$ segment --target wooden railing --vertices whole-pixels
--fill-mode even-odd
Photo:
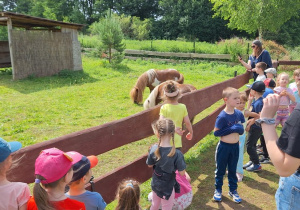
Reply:
[[[150,123],[159,118],[160,104],[150,110],[143,111],[128,117],[98,126],[87,129],[26,147],[14,153],[14,158],[21,158],[18,167],[13,169],[8,177],[10,181],[19,181],[29,183],[34,182],[34,163],[41,150],[52,147],[58,148],[64,151],[77,151],[85,155],[98,155],[132,142],[154,135]],[[152,173],[151,169],[147,167],[145,163],[147,155],[145,150],[145,154],[132,162],[116,169],[109,173],[95,179],[94,191],[100,192],[106,202],[110,202],[114,199],[118,183],[125,177],[130,177],[136,179],[141,183],[149,179]],[[180,102],[186,104],[189,113],[189,117],[193,117],[222,98],[222,90],[228,86],[239,88],[249,82],[249,74],[245,73],[229,80],[216,84],[194,92],[183,95]],[[200,121],[193,125],[194,135],[193,140],[187,141],[183,136],[183,146],[182,151],[185,152],[212,131],[217,116],[224,107],[223,105]]]

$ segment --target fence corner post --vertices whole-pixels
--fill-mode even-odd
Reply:
[[[234,71],[234,77],[238,76],[237,75],[237,71]]]

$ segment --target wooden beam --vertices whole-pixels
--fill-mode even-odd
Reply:
[[[8,36],[8,40],[10,55],[10,59],[12,70],[13,79],[15,79],[14,68],[14,59],[13,54],[12,43],[11,45],[12,41],[12,34],[11,36],[12,28],[12,22],[11,18],[8,18],[7,25]]]

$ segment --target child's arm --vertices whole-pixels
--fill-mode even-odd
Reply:
[[[247,110],[249,110],[250,109],[252,102],[254,98],[250,93],[248,97]]]
[[[186,136],[187,139],[190,140],[192,139],[193,135],[193,129],[188,115],[183,118],[185,119],[183,119],[187,129],[189,132]]]
[[[181,171],[178,171],[178,173],[182,176],[183,176],[187,173],[186,172],[185,170]]]
[[[289,97],[292,102],[296,102],[295,96],[294,95],[287,91],[286,93]]]

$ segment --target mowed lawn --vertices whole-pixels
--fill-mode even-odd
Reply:
[[[244,69],[240,66],[229,66],[212,62],[171,64],[146,61],[134,61],[124,60],[122,65],[113,67],[103,60],[83,56],[83,72],[74,72],[64,71],[58,76],[39,78],[32,77],[28,79],[19,81],[12,81],[12,76],[1,72],[0,77],[0,136],[8,141],[19,140],[26,146],[49,140],[70,133],[78,131],[132,115],[143,110],[143,106],[133,104],[129,96],[130,90],[134,85],[139,75],[151,68],[159,69],[174,68],[178,70],[184,75],[186,84],[191,84],[199,89],[232,78],[235,70],[240,74],[244,73]],[[278,178],[273,166],[269,164],[264,166],[264,170],[258,173],[247,173],[244,182],[239,185],[239,192],[244,201],[240,204],[235,204],[227,197],[227,181],[224,182],[224,201],[219,204],[211,201],[214,188],[214,149],[218,140],[212,135],[208,135],[185,155],[188,166],[187,170],[191,174],[194,196],[193,205],[188,209],[275,209],[274,193],[277,187]],[[131,161],[146,153],[149,146],[157,140],[154,136],[108,152],[99,156],[100,161],[94,172],[97,177]],[[142,185],[141,205],[144,209],[150,206],[147,196],[150,191],[150,180]],[[203,118],[223,102],[219,102],[197,116],[197,120]],[[106,209],[113,209],[116,203],[112,203]],[[148,96],[150,90],[146,89],[144,99]]]

